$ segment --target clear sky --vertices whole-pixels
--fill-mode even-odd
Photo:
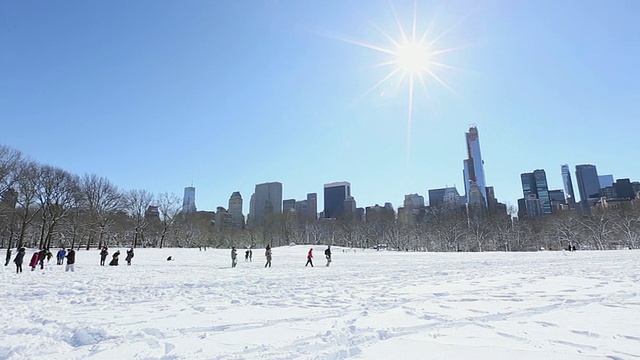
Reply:
[[[595,163],[599,173],[640,180],[638,157],[640,126],[640,1],[477,1],[473,0],[437,1],[316,0],[264,1],[0,1],[0,143],[13,147],[40,162],[57,166],[77,174],[94,173],[106,177],[121,188],[182,194],[184,186],[195,185],[198,210],[210,210],[227,205],[231,193],[239,190],[245,200],[244,213],[255,184],[271,181],[283,182],[284,198],[304,199],[309,192],[318,192],[322,204],[323,183],[348,180],[359,207],[389,202],[400,207],[405,194],[418,193],[426,197],[428,189],[454,185],[463,193],[462,161],[466,156],[464,133],[472,123],[478,126],[487,182],[494,187],[500,201],[514,205],[522,193],[519,173],[545,168],[550,188],[561,188],[560,164]],[[395,66],[376,66],[390,59],[390,55],[352,43],[359,42],[395,49],[387,37],[401,38],[393,13],[409,33],[415,8],[417,34],[429,29],[427,39],[439,38],[432,48],[453,50],[437,55],[438,62],[454,68],[432,68],[445,87],[427,75],[426,89],[416,86],[411,126],[409,120],[408,83],[395,76],[369,92]]]

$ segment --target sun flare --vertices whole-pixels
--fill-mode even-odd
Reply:
[[[419,34],[417,30],[417,5],[414,5],[413,16],[410,32],[405,31],[405,27],[401,23],[395,11],[392,9],[399,34],[394,37],[389,33],[374,25],[375,29],[386,39],[388,45],[381,45],[345,39],[343,41],[382,53],[390,57],[385,61],[375,65],[382,67],[389,67],[389,72],[379,81],[366,91],[363,95],[367,95],[386,83],[395,83],[399,87],[406,85],[408,94],[407,152],[410,153],[410,144],[413,113],[415,88],[419,85],[424,89],[426,96],[430,98],[429,91],[430,85],[437,84],[452,93],[457,94],[442,78],[440,72],[447,70],[459,70],[437,58],[458,48],[452,48],[440,47],[440,41],[452,28],[436,35],[430,32],[431,26]]]
[[[397,50],[396,55],[395,53],[398,68],[399,68],[404,72],[405,76],[414,76],[428,73],[430,65],[430,56],[428,48],[425,44],[410,42],[405,42]]]

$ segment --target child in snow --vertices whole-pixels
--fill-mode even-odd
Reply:
[[[110,263],[109,262],[109,266],[118,266],[119,257],[120,253],[120,251],[118,250],[112,255],[112,259]]]
[[[37,267],[39,259],[39,251],[35,251],[37,252],[34,252],[31,258],[29,265],[31,267],[31,271],[35,271],[36,266]]]

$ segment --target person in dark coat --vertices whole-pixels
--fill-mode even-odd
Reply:
[[[312,263],[313,253],[313,248],[311,248],[308,253],[307,256],[307,261],[305,265],[305,267],[310,264],[312,268],[313,266],[313,261]]]
[[[16,264],[16,273],[21,273],[22,271],[22,265],[24,260],[25,252],[25,248],[23,247],[21,247],[18,251],[15,258],[13,262]]]
[[[127,265],[131,265],[131,261],[134,256],[134,252],[133,248],[129,248],[131,249],[127,250],[127,255],[125,259],[127,263]]]
[[[31,267],[31,271],[35,271],[36,266],[37,267],[39,259],[39,251],[35,251],[37,252],[34,252],[31,258],[29,265]]]
[[[38,259],[40,266],[41,269],[44,269],[44,261],[47,255],[47,249],[43,248],[44,249],[40,250]]]
[[[105,265],[105,262],[108,255],[108,248],[105,246],[104,246],[101,251],[100,254],[100,265],[103,266]]]
[[[8,266],[8,264],[10,261],[12,254],[12,252],[10,248],[7,249],[7,250],[5,262],[5,266]]]
[[[327,260],[327,262],[326,266],[328,267],[330,265],[331,261],[331,253],[330,244],[325,251],[324,253]]]
[[[246,250],[245,253],[245,262],[248,262],[249,260],[249,250]]]
[[[118,266],[119,257],[120,253],[120,251],[118,250],[112,255],[112,259],[110,263],[109,262],[109,266]]]
[[[271,267],[271,262],[272,258],[271,247],[270,245],[267,245],[265,252],[266,260],[265,269],[268,265],[268,267]]]
[[[66,256],[67,262],[66,269],[65,267],[65,272],[72,271],[70,272],[74,272],[75,258],[75,250],[71,249],[70,249]]]
[[[46,257],[48,263],[50,260],[53,256],[53,255],[47,247],[46,252]]]
[[[235,268],[237,264],[237,251],[235,247],[232,247],[231,251],[232,267],[233,268]]]

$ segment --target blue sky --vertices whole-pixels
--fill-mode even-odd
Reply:
[[[245,201],[245,214],[256,183],[282,181],[285,198],[303,199],[311,191],[321,196],[324,182],[349,181],[359,207],[390,202],[397,208],[406,194],[418,193],[426,197],[428,189],[454,185],[463,193],[462,162],[466,155],[464,133],[470,124],[478,125],[487,181],[501,201],[514,205],[522,193],[519,173],[545,168],[551,188],[561,188],[560,164],[595,163],[600,173],[640,181],[640,167],[637,162],[640,109],[640,1],[441,1],[273,1],[0,1],[0,143],[20,150],[40,162],[58,166],[77,174],[94,173],[108,178],[122,189],[146,189],[155,193],[172,192],[182,196],[183,188],[194,182],[198,209],[210,210],[227,205],[231,192],[240,191]],[[408,32],[415,7],[418,32],[429,28],[431,38],[443,33],[436,47],[457,49],[439,56],[437,60],[457,69],[436,69],[438,75],[454,92],[427,78],[427,91],[417,87],[409,135],[407,84],[391,79],[367,94],[393,67],[375,66],[390,58],[385,54],[344,41],[351,40],[393,48],[377,27],[395,39],[400,37],[393,12]]]

